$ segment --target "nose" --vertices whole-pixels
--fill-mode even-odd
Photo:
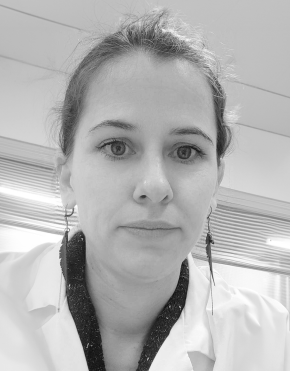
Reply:
[[[148,158],[144,161],[145,165],[140,167],[139,171],[141,175],[135,189],[133,197],[137,203],[147,198],[153,203],[159,203],[165,200],[168,202],[173,199],[173,192],[170,184],[167,177],[162,160],[157,157],[159,156],[151,156],[149,160]]]

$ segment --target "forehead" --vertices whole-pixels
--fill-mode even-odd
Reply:
[[[205,76],[200,72],[198,68],[188,61],[175,59],[167,60],[158,60],[154,57],[142,52],[135,53],[120,57],[101,68],[91,81],[85,101],[83,117],[90,120],[82,120],[88,125],[96,124],[95,120],[114,119],[132,119],[141,123],[174,122],[174,127],[179,121],[181,125],[184,122],[208,126],[208,130],[216,132],[213,100],[210,86]]]

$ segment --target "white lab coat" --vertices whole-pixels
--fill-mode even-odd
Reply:
[[[209,271],[207,267],[197,268],[189,254],[189,284],[186,303],[181,315],[157,354],[149,370],[152,371],[290,371],[290,345],[289,314],[285,307],[275,300],[244,288],[235,288],[228,285],[218,273],[214,272],[216,286],[213,285],[214,316],[213,316],[209,286]],[[68,307],[65,291],[65,282],[61,272],[59,261],[60,242],[56,244],[43,244],[26,253],[0,253],[0,370],[7,371],[88,371],[83,349],[72,317]],[[60,312],[56,311],[60,302]]]

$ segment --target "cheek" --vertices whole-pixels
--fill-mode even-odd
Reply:
[[[183,205],[184,210],[187,210],[187,216],[191,223],[195,224],[200,224],[199,222],[203,223],[209,211],[211,200],[215,190],[216,182],[216,178],[214,169],[210,172],[201,172],[195,175],[190,179],[186,183],[179,193],[180,201]]]
[[[196,181],[191,183],[190,187],[190,191],[187,192],[187,197],[181,195],[182,203],[181,207],[182,209],[181,215],[185,218],[183,225],[184,229],[183,241],[185,245],[188,252],[192,250],[193,246],[195,246],[197,242],[201,237],[209,211],[211,200],[213,186],[213,182],[209,179],[207,184]]]
[[[77,177],[74,178],[76,200],[78,207],[80,221],[81,225],[88,224],[99,225],[101,226],[109,222],[120,206],[118,203],[121,203],[122,197],[121,193],[124,191],[124,185],[121,178],[117,176],[97,163],[95,166],[83,166],[81,171],[77,173]]]

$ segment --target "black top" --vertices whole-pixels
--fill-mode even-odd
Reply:
[[[101,334],[99,328],[95,310],[88,291],[85,278],[86,248],[85,238],[84,233],[80,231],[73,236],[70,241],[66,245],[66,235],[63,239],[60,251],[61,265],[62,271],[66,281],[66,290],[68,303],[70,311],[75,323],[84,351],[89,371],[106,371],[103,354]],[[178,284],[173,294],[155,321],[147,338],[138,363],[137,371],[148,371],[158,351],[169,334],[172,328],[178,319],[184,307],[186,299],[189,279],[188,261],[185,259],[182,264]]]

